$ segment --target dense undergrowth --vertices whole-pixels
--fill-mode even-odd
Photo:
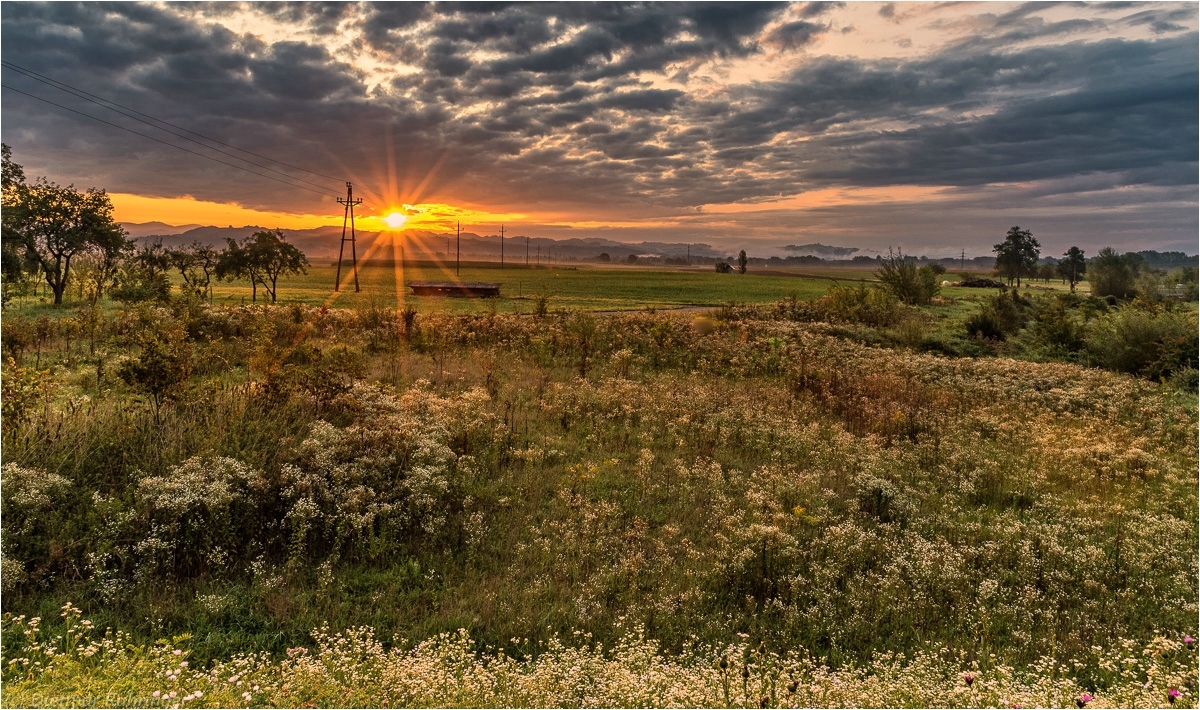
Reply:
[[[298,307],[138,307],[61,326],[5,318],[3,520],[4,690],[7,704],[66,704],[69,696],[103,704],[544,705],[1065,705],[1087,692],[1092,706],[1196,703],[1196,653],[1182,639],[1197,633],[1197,416],[1194,390],[1072,364],[942,356],[904,329],[923,312],[836,295],[819,305],[729,308],[711,317],[659,315],[437,318],[373,308],[355,312]],[[1019,336],[969,345],[1002,353],[1008,342],[1034,339],[1035,312]],[[85,628],[70,603],[110,636]]]

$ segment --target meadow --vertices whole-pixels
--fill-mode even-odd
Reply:
[[[3,687],[6,705],[211,706],[898,706],[1195,707],[1197,703],[1197,409],[1192,360],[1157,357],[1153,378],[1096,368],[1127,327],[1195,328],[1195,309],[1165,305],[1112,308],[1049,294],[1027,299],[950,288],[929,308],[905,307],[867,289],[817,279],[640,270],[462,271],[464,279],[520,284],[509,302],[387,300],[391,268],[369,272],[378,288],[331,302],[320,270],[280,291],[286,305],[175,302],[72,310],[55,325],[36,308],[4,317]],[[963,324],[983,307],[1025,313],[1020,327],[1001,341],[973,337]],[[1086,330],[1077,350],[1065,349],[1048,313]],[[527,284],[558,299],[541,314],[522,299]],[[709,313],[661,310],[711,304]]]
[[[535,312],[538,300],[544,298],[548,308],[595,311],[661,309],[695,306],[716,306],[733,301],[759,303],[776,301],[792,293],[803,298],[817,298],[831,282],[823,278],[804,278],[800,276],[747,274],[750,278],[715,273],[712,267],[598,267],[586,264],[563,267],[529,267],[509,265],[502,270],[496,263],[465,263],[457,275],[453,264],[443,265],[430,262],[408,262],[402,267],[388,262],[365,262],[359,269],[360,293],[355,293],[345,274],[349,267],[343,267],[343,289],[333,296],[336,267],[323,262],[312,265],[306,275],[289,278],[280,290],[279,300],[334,307],[359,308],[372,304],[403,308],[410,305],[423,313],[483,313],[493,309],[500,314]],[[410,289],[396,285],[420,281],[455,281],[500,283],[501,298],[485,300],[413,296]],[[214,291],[214,302],[231,303],[249,299],[249,288],[243,284],[222,283]],[[870,278],[870,272],[854,271],[843,274],[839,271],[830,278],[858,279]]]

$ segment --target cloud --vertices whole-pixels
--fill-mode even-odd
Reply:
[[[755,203],[842,186],[939,185],[966,203],[1008,184],[1036,184],[1064,210],[1149,185],[1174,199],[1196,185],[1198,65],[1195,6],[1059,6],[1031,3],[995,14],[991,5],[970,6],[964,29],[933,46],[916,41],[903,58],[869,58],[846,51],[819,53],[837,42],[894,46],[897,28],[913,40],[952,8],[922,6],[922,14],[881,5],[888,38],[872,35],[878,25],[841,3],[501,4],[138,4],[6,3],[0,9],[4,58],[219,139],[382,192],[393,189],[412,202],[412,191],[483,205],[544,205],[570,211],[601,203],[647,214],[691,214],[687,228],[720,230],[713,215],[694,216],[701,204]],[[235,201],[260,209],[313,212],[314,194],[247,175],[52,109],[18,95],[4,95],[4,135],[33,173],[129,193]],[[141,126],[5,71],[5,83],[148,132]],[[296,173],[327,188],[330,202],[341,181]],[[830,207],[823,218],[858,225],[850,213]],[[1177,234],[1192,223],[1171,212]],[[887,229],[883,216],[863,229]],[[1125,206],[1148,214],[1155,204]],[[1136,231],[1133,219],[1111,222]]]

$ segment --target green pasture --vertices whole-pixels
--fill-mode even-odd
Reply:
[[[720,274],[711,269],[662,269],[639,267],[572,267],[532,268],[471,264],[456,275],[454,269],[428,264],[369,264],[359,267],[359,294],[344,272],[341,292],[334,293],[336,267],[326,263],[313,265],[306,275],[291,277],[280,283],[278,301],[354,309],[368,305],[395,307],[413,306],[421,313],[467,313],[494,310],[498,313],[532,313],[543,296],[550,310],[613,311],[678,308],[692,306],[717,306],[731,302],[746,303],[773,302],[792,295],[802,299],[819,298],[835,280],[857,280],[870,277],[870,272],[831,272],[827,275],[774,273]],[[416,281],[464,281],[500,283],[501,298],[483,299],[413,296],[407,285]],[[251,293],[248,284],[220,282],[214,290],[214,303],[249,301]]]
[[[341,291],[334,292],[336,265],[324,260],[314,263],[306,274],[281,278],[277,302],[357,309],[368,306],[401,308],[411,305],[421,313],[470,314],[494,311],[499,314],[533,314],[543,296],[548,310],[597,311],[655,310],[775,302],[791,296],[804,300],[820,298],[834,282],[853,285],[876,283],[875,269],[819,268],[751,268],[746,275],[717,273],[710,267],[655,267],[612,265],[581,265],[546,267],[509,266],[503,269],[494,263],[465,263],[457,275],[453,267],[429,262],[406,263],[402,268],[390,262],[371,262],[359,266],[359,290],[356,294],[350,272],[344,267]],[[408,284],[419,281],[499,282],[501,298],[487,299],[413,296]],[[16,295],[8,308],[23,315],[54,315],[74,313],[80,297],[70,290],[63,308],[53,308],[43,286],[36,294]],[[213,304],[250,303],[252,292],[248,282],[217,281],[213,287]],[[992,294],[990,289],[950,287],[941,289],[950,313]],[[1035,283],[1025,292],[1067,291],[1067,286],[1056,281],[1047,284]],[[943,278],[953,283],[967,275],[978,276],[987,274],[950,272]],[[269,298],[261,287],[257,296],[261,303]],[[1086,282],[1078,286],[1086,292]]]

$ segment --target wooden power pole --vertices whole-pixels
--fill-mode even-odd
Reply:
[[[352,184],[347,181],[347,198],[338,198],[338,202],[344,205],[345,209],[342,238],[339,253],[338,269],[335,278],[335,292],[340,290],[340,273],[344,256],[344,248],[347,241],[346,228],[348,222],[350,229],[349,241],[351,245],[352,257],[352,267],[356,293],[360,291],[357,269],[356,248],[356,237],[353,207],[362,203],[361,198],[354,198],[352,192]]]
[[[456,229],[456,276],[460,274],[461,252],[461,222],[458,222]]]

